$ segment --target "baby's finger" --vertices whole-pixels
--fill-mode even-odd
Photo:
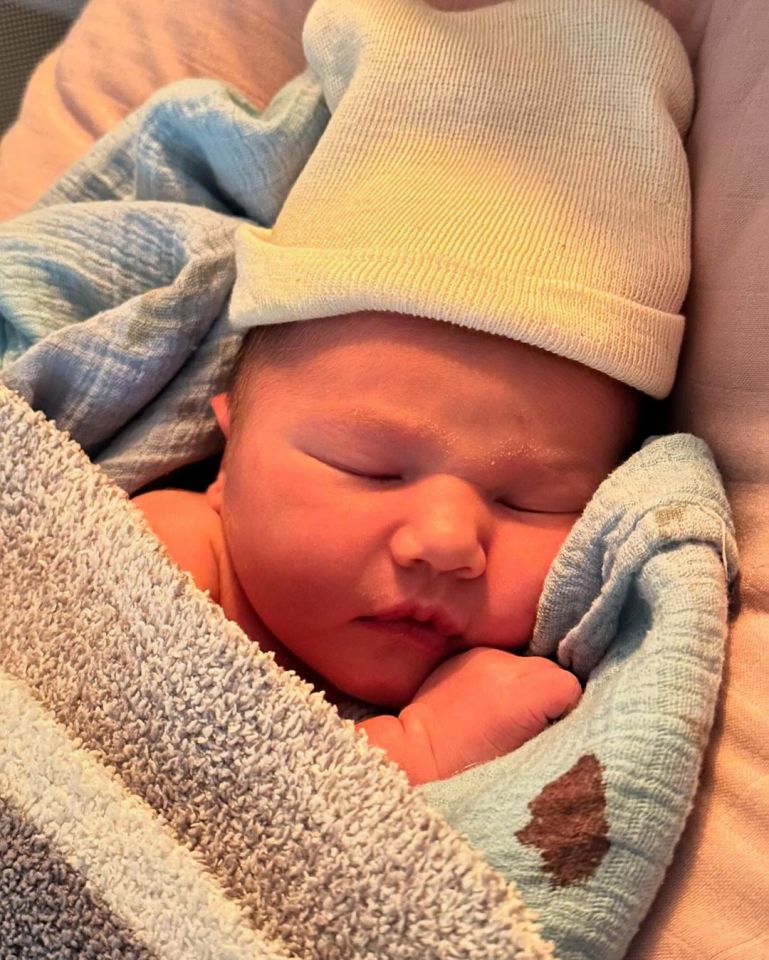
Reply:
[[[575,675],[565,670],[559,669],[548,676],[547,683],[542,683],[541,696],[541,708],[548,721],[553,721],[563,717],[574,709],[582,696],[582,688]]]

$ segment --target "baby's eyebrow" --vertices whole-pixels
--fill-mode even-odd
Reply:
[[[337,434],[347,434],[358,429],[372,429],[396,443],[415,442],[424,444],[431,453],[438,449],[448,453],[451,445],[449,437],[435,425],[402,415],[393,416],[374,409],[356,407],[351,409],[338,409],[324,416],[313,417],[305,426]],[[515,442],[509,439],[501,441],[489,454],[487,460],[493,464],[502,463],[516,464],[523,460],[528,464],[556,472],[572,472],[585,470],[588,465],[584,458],[524,441]]]
[[[407,417],[394,416],[372,409],[357,407],[356,408],[334,410],[330,415],[312,418],[311,425],[338,433],[349,433],[351,429],[371,429],[400,441],[407,440],[421,442],[431,448],[440,447],[446,449],[449,441],[435,425]]]

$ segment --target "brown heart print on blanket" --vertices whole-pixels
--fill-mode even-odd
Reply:
[[[551,874],[551,886],[562,887],[589,878],[597,869],[609,848],[608,825],[605,815],[606,802],[600,763],[593,753],[581,756],[568,771],[544,787],[538,796],[528,804],[532,817],[527,825],[515,834],[520,842],[537,848],[543,856],[545,871]]]

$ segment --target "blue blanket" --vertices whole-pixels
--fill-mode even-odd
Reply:
[[[621,957],[656,893],[691,808],[714,711],[727,627],[727,588],[736,575],[737,556],[730,514],[716,467],[704,442],[687,435],[652,438],[601,486],[555,560],[541,599],[531,652],[554,656],[587,682],[579,708],[511,755],[417,789],[322,698],[259,651],[168,560],[126,496],[169,471],[218,451],[221,440],[207,401],[222,388],[240,337],[228,324],[228,304],[234,278],[234,233],[245,219],[269,227],[329,118],[318,82],[308,70],[285,87],[261,115],[233,90],[215,81],[186,81],[163,90],[92,149],[27,215],[0,224],[0,361],[0,469],[0,941],[7,956],[443,958],[606,960]]]
[[[208,400],[221,389],[241,336],[228,323],[228,304],[234,278],[233,235],[243,219],[269,226],[321,134],[329,115],[318,84],[308,72],[288,84],[261,115],[230,88],[212,81],[185,81],[162,91],[100,142],[38,203],[34,212],[0,224],[0,365],[3,381],[68,432],[123,489],[133,492],[172,469],[216,453],[221,440]]]

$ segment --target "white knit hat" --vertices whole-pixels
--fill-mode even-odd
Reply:
[[[382,309],[441,320],[526,342],[597,369],[652,396],[665,397],[672,387],[685,320],[679,315],[690,273],[690,187],[682,139],[692,116],[693,82],[685,49],[668,20],[640,0],[514,0],[470,11],[440,12],[420,0],[317,0],[307,18],[302,39],[308,63],[320,80],[332,117],[271,229],[246,225],[237,232],[237,278],[231,305],[231,320],[237,328]]]

